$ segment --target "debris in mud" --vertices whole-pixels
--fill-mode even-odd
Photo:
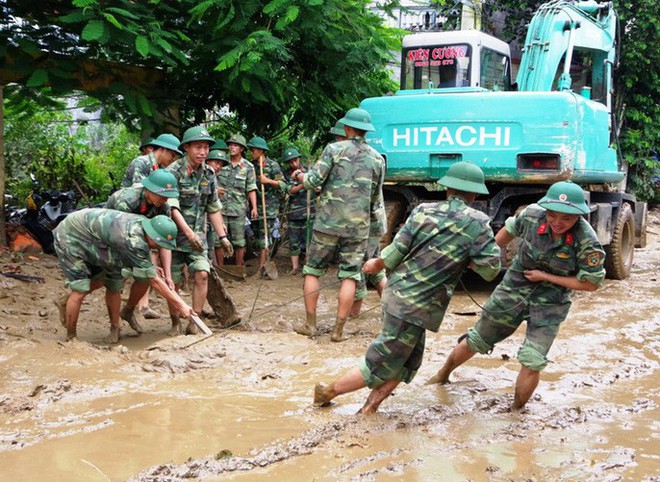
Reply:
[[[25,411],[32,411],[35,407],[35,403],[29,400],[25,397],[19,397],[3,396],[0,400],[0,413],[14,414]]]
[[[146,372],[177,373],[184,373],[195,370],[217,367],[226,355],[224,351],[220,352],[209,349],[194,351],[190,350],[173,353],[174,352],[168,352],[156,354],[150,362],[142,365],[142,369]],[[154,352],[146,352],[151,356]]]
[[[49,385],[40,384],[35,387],[29,397],[38,397],[41,399],[47,399],[52,402],[56,401],[61,399],[64,393],[70,391],[72,387],[70,380],[58,380],[55,384]]]

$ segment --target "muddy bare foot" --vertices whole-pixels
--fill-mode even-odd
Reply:
[[[125,305],[120,312],[120,317],[128,323],[132,329],[141,334],[143,330],[141,326],[138,322],[135,316],[135,309],[130,309]]]
[[[438,373],[432,377],[427,381],[426,381],[425,385],[437,384],[446,385],[444,384],[449,384],[451,383],[447,377]]]
[[[319,383],[315,385],[314,394],[314,404],[321,406],[329,406],[331,401],[335,396],[334,392],[330,386],[324,383]]]
[[[105,342],[108,343],[115,344],[119,342],[120,336],[120,331],[119,327],[112,327],[109,335],[105,338]]]
[[[68,299],[68,293],[59,298],[54,301],[54,303],[58,309],[59,313],[60,321],[62,326],[66,327],[66,306]]]

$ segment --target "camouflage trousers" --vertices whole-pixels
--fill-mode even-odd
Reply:
[[[98,260],[88,259],[84,250],[80,249],[75,239],[66,236],[62,236],[58,231],[54,231],[54,246],[57,256],[59,264],[63,271],[65,279],[65,284],[70,290],[84,293],[90,290],[91,281],[103,280],[105,286],[108,291],[117,292],[121,292],[124,281],[121,275],[121,268],[114,270],[108,270],[94,262]]]
[[[254,230],[255,238],[255,244],[258,249],[265,249],[265,239],[264,224],[262,219],[252,220],[252,226]],[[268,246],[272,248],[273,242],[273,231],[275,223],[275,217],[271,218],[267,218],[268,240]]]
[[[337,254],[339,255],[339,266],[338,279],[353,279],[357,282],[361,277],[361,269],[363,260],[367,245],[367,239],[358,240],[350,238],[341,237],[324,233],[314,230],[313,232],[312,239],[307,251],[306,263],[303,269],[303,274],[320,277],[324,275],[328,266],[332,264]]]
[[[356,289],[354,299],[357,300],[361,300],[365,298],[367,294],[367,284],[370,284],[375,287],[385,278],[385,270],[381,270],[378,274],[367,274],[361,273],[361,279],[356,284]],[[380,254],[380,236],[369,236],[367,243],[367,249],[364,258],[365,262],[370,259],[376,257]]]
[[[383,326],[381,332],[368,348],[365,358],[361,361],[360,366],[362,377],[369,388],[375,388],[390,380],[396,379],[408,383],[412,381],[422,363],[425,346],[425,338],[426,330],[422,327],[408,323],[387,313],[383,313]]]
[[[189,274],[192,276],[195,272],[200,271],[210,272],[210,262],[206,252],[187,252],[175,250],[172,250],[172,258],[171,265],[172,281],[178,286],[183,283],[183,269],[184,265],[188,265]]]
[[[566,317],[571,305],[570,301],[562,302],[551,301],[543,297],[542,290],[534,291],[534,288],[524,288],[509,286],[503,281],[496,289],[484,305],[484,309],[480,318],[475,327],[469,330],[467,341],[470,348],[474,351],[481,353],[490,353],[495,344],[513,334],[523,321],[527,319],[527,326],[525,339],[517,354],[517,358],[522,365],[532,370],[539,371],[544,369],[548,362],[546,356],[551,347],[558,332],[560,324]]]
[[[224,220],[227,227],[227,234],[229,239],[235,248],[243,248],[246,246],[245,235],[245,216],[224,216]],[[214,234],[214,241],[213,245],[216,247],[222,247],[219,238]]]
[[[289,252],[290,256],[299,256],[307,245],[306,234],[307,236],[306,223],[306,219],[288,219],[287,224],[287,234],[289,242]]]

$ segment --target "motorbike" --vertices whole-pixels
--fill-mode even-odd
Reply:
[[[54,240],[52,231],[67,215],[75,210],[80,197],[76,192],[72,191],[63,192],[55,189],[41,190],[35,176],[31,173],[33,191],[27,198],[25,211],[16,215],[20,218],[12,220],[15,223],[20,222],[39,243],[46,254],[54,254]]]

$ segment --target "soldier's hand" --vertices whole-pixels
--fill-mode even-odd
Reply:
[[[192,238],[189,238],[190,243],[192,248],[196,251],[201,252],[204,250],[204,245],[203,241],[199,235],[197,234],[193,234]]]
[[[251,210],[250,215],[251,219],[257,219],[258,217],[258,212],[256,206]]]
[[[220,197],[224,196],[225,192],[225,188],[220,186],[219,185],[217,189],[218,197]]]
[[[224,257],[227,258],[231,257],[234,253],[234,248],[232,244],[227,237],[220,239],[224,253]]]
[[[176,288],[175,284],[171,278],[165,277],[164,280],[167,285],[170,289],[170,290],[175,291],[176,289]]]
[[[384,261],[380,258],[372,258],[365,262],[363,266],[362,271],[366,274],[370,274],[374,275],[380,272],[384,267]]]
[[[191,306],[188,305],[184,303],[178,306],[178,310],[180,313],[180,315],[186,318],[190,318],[192,316],[191,315],[195,314]]]

